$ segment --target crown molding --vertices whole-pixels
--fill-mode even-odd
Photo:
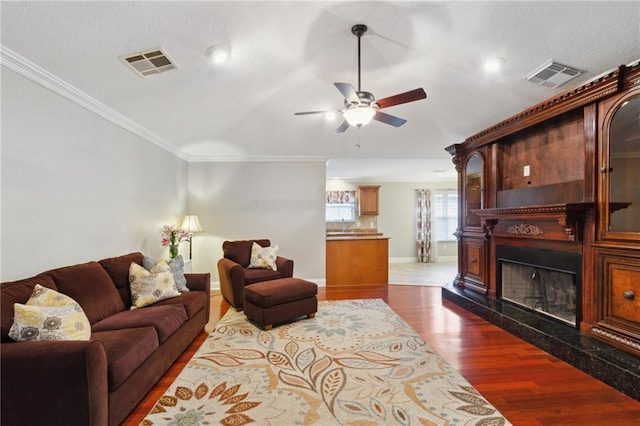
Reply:
[[[67,99],[81,107],[158,146],[163,149],[188,162],[190,158],[170,143],[156,134],[104,104],[56,76],[2,45],[0,45],[0,64],[39,85]]]

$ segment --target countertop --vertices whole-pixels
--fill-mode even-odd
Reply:
[[[389,239],[389,237],[385,237],[382,233],[362,232],[328,232],[326,235],[326,241],[352,240],[359,240],[382,239]]]

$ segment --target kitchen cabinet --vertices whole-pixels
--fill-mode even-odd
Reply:
[[[379,286],[388,286],[388,237],[375,236],[367,237],[362,236],[352,237],[327,237],[326,246],[326,287]]]
[[[358,200],[359,214],[360,216],[367,215],[379,215],[379,190],[380,186],[358,186]]]

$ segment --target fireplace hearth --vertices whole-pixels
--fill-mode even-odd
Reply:
[[[442,298],[446,308],[448,301],[477,315],[485,320],[534,345],[635,399],[640,401],[640,358],[598,340],[568,324],[519,305],[483,295],[450,284],[442,287]]]

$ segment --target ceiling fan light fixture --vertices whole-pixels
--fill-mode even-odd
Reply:
[[[347,109],[343,114],[344,119],[352,126],[359,127],[366,125],[371,122],[375,114],[375,110],[371,107],[366,105],[364,106],[359,106]]]

